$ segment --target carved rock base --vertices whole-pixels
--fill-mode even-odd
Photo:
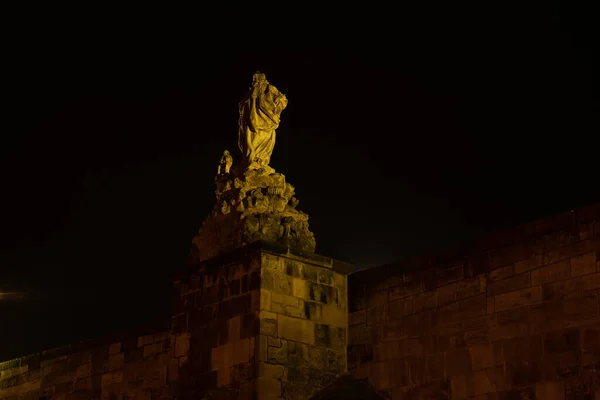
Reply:
[[[264,169],[247,170],[242,174],[223,174],[216,177],[217,201],[210,216],[205,220],[197,236],[193,239],[192,252],[193,259],[201,261],[260,240],[286,246],[306,254],[314,253],[316,244],[313,233],[309,230],[308,215],[296,209],[298,201],[294,196],[294,187],[285,181],[285,175]]]

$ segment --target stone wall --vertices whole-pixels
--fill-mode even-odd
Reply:
[[[181,399],[211,396],[219,398],[252,399],[254,388],[253,384],[256,373],[255,362],[256,344],[255,339],[258,332],[258,317],[260,297],[260,253],[243,250],[196,265],[191,265],[188,271],[184,271],[175,278],[173,284],[173,312],[172,333],[174,337],[177,358],[173,361],[173,374],[169,379],[173,395]]]
[[[600,398],[600,204],[557,215],[510,230],[458,249],[353,274],[349,279],[350,303],[348,361],[350,370],[359,378],[367,379],[388,399],[589,399]]]
[[[347,268],[334,268],[333,260],[315,257],[304,258],[267,252],[263,252],[261,273],[262,279],[260,298],[260,334],[258,338],[258,369],[257,388],[258,398],[308,399],[315,392],[329,384],[339,374],[346,371],[347,318],[348,314],[347,299],[347,274],[351,271]]]
[[[133,398],[142,399],[169,399],[167,379],[169,361],[173,355],[173,345],[168,329],[168,324],[159,324],[158,326],[122,335],[117,335],[50,350],[21,358],[0,363],[0,399],[28,399],[35,400],[49,398],[64,400]]]
[[[201,398],[242,399],[307,399],[347,370],[372,384],[383,397],[395,399],[587,399],[600,398],[600,204],[537,221],[459,248],[349,275],[350,265],[316,255],[298,254],[260,242],[202,262],[196,260],[173,277],[173,316],[167,323],[125,334],[92,340],[0,363],[0,399],[181,399]]]
[[[346,369],[347,299],[346,276],[349,272],[349,266],[318,256],[299,257],[283,249],[259,243],[192,266],[174,278],[174,307],[172,328],[178,359],[173,360],[172,392],[181,398],[200,398],[207,396],[241,399],[264,399],[269,398],[306,399]]]

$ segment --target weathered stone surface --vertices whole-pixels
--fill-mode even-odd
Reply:
[[[204,222],[197,237],[193,239],[192,253],[197,254],[198,260],[204,260],[260,240],[280,244],[308,254],[315,253],[315,239],[308,226],[308,216],[295,208],[298,202],[294,196],[294,187],[287,182],[284,175],[262,169],[245,171],[239,175],[227,174],[217,177],[217,201],[212,213]]]
[[[9,400],[55,398],[60,400],[134,398],[150,400],[171,398],[258,399],[306,399],[347,371],[371,384],[384,398],[415,399],[467,398],[471,400],[550,399],[591,399],[600,395],[600,263],[600,244],[591,233],[594,228],[576,226],[571,234],[561,225],[537,223],[520,230],[496,248],[475,249],[483,272],[474,273],[470,255],[458,251],[424,261],[422,270],[365,271],[350,279],[321,259],[267,251],[239,256],[240,251],[201,264],[191,276],[173,283],[173,316],[170,329],[74,348],[67,351],[50,351],[0,364],[0,398]],[[334,398],[341,394],[325,390],[320,398]],[[220,175],[231,174],[225,158]]]
[[[242,155],[240,162],[232,168],[233,159],[227,150],[223,155],[216,179],[216,193],[217,201],[210,216],[205,220],[198,234],[192,241],[190,261],[195,262],[205,260],[257,241],[262,241],[274,243],[289,247],[302,253],[314,254],[315,246],[314,234],[309,230],[307,214],[295,209],[299,201],[294,195],[295,189],[291,184],[287,183],[284,175],[276,172],[269,164],[275,141],[275,134],[281,113],[287,104],[286,97],[267,81],[264,74],[256,73],[254,77],[253,86],[240,105],[239,136],[239,144]]]

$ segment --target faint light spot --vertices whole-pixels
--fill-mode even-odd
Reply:
[[[24,300],[26,296],[26,293],[22,292],[0,292],[0,300],[9,301],[17,301]]]

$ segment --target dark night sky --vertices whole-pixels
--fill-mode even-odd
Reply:
[[[507,226],[599,201],[597,136],[600,129],[597,65],[598,48],[591,31],[593,12],[548,4],[544,8],[445,10],[359,11],[333,19],[307,20],[289,10],[285,17],[231,18],[227,24],[218,20],[230,14],[195,14],[187,21],[138,18],[141,27],[114,22],[67,24],[27,20],[4,47],[3,106],[0,169],[2,188],[0,270],[0,291],[27,293],[23,301],[0,301],[0,360],[157,320],[170,314],[168,274],[183,265],[192,239],[214,203],[214,177],[222,151],[227,147],[237,156],[237,103],[250,85],[252,73],[260,69],[288,98],[271,164],[296,187],[301,209],[309,214],[318,253],[369,267],[455,244]]]

